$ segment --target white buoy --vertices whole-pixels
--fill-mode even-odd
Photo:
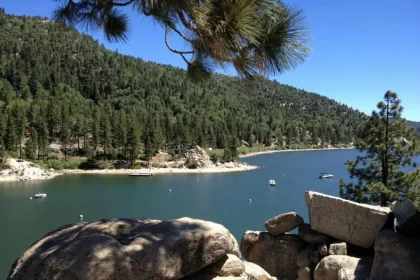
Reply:
[[[81,213],[80,217],[80,221],[83,222],[83,215]]]
[[[169,189],[169,192],[171,192],[171,189]]]
[[[32,197],[30,197],[30,200],[32,200]]]
[[[252,202],[252,199],[249,199],[249,202]]]

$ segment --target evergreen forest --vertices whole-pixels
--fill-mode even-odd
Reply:
[[[91,157],[100,155],[108,159],[121,159],[134,160],[140,157],[151,157],[159,150],[168,150],[177,145],[190,144],[221,149],[232,147],[261,145],[283,149],[298,147],[318,147],[349,144],[353,142],[366,116],[360,112],[323,96],[263,78],[252,81],[216,74],[208,81],[193,83],[186,79],[186,70],[147,61],[108,50],[90,37],[68,27],[41,17],[10,16],[0,9],[0,152],[28,159],[48,159],[49,144],[60,143],[65,154],[70,153]]]

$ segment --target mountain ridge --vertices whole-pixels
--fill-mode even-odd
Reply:
[[[263,79],[255,82],[247,82],[234,77],[217,74],[203,84],[193,84],[185,79],[185,70],[177,67],[163,65],[107,50],[90,36],[41,17],[9,16],[2,11],[0,15],[0,74],[0,127],[4,132],[0,136],[7,150],[17,151],[20,145],[19,139],[28,138],[36,130],[36,139],[31,139],[42,152],[43,142],[62,141],[64,145],[73,143],[86,144],[92,150],[127,157],[130,151],[136,150],[135,154],[146,154],[181,143],[195,143],[203,147],[224,148],[241,143],[251,146],[255,144],[276,145],[286,148],[293,145],[318,146],[345,144],[353,142],[365,115],[357,110],[316,93],[310,93],[294,87]]]

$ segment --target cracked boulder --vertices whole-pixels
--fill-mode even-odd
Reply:
[[[390,211],[390,208],[362,204],[323,194],[314,192],[305,192],[305,201],[308,206],[311,224],[311,229],[335,238],[361,247],[368,248],[374,244],[376,237],[387,222]]]
[[[134,219],[102,220],[90,223],[81,223],[65,226],[49,233],[33,244],[12,266],[8,279],[59,279],[63,280],[72,279],[89,279],[93,280],[106,279],[178,279],[192,274],[230,254],[238,254],[238,244],[228,230],[220,224],[189,218],[182,218],[173,220],[163,221],[144,219]]]

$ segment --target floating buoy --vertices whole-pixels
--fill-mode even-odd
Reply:
[[[83,218],[83,215],[80,215],[80,218]]]
[[[171,189],[169,189],[169,192],[171,192]]]
[[[30,200],[32,200],[32,197],[30,197]]]
[[[252,202],[252,199],[249,199],[249,202]]]

